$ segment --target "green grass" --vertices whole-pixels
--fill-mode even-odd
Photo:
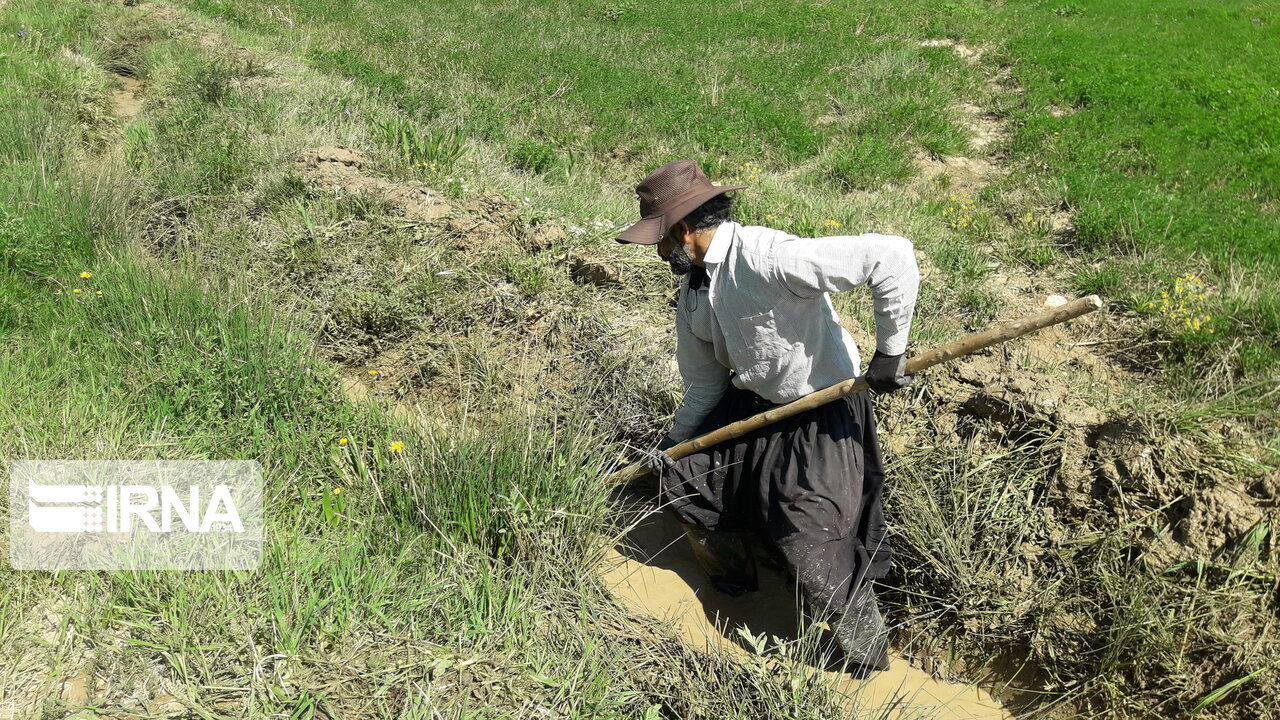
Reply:
[[[1259,379],[1273,373],[1280,360],[1280,312],[1274,288],[1280,277],[1280,116],[1275,110],[1280,97],[1271,69],[1280,61],[1280,5],[1274,2],[1082,2],[1013,2],[991,10],[988,24],[972,26],[971,35],[998,46],[1001,60],[1009,63],[1025,94],[1007,109],[1017,130],[1010,142],[1011,158],[1028,169],[1012,175],[1006,189],[1032,180],[1044,187],[1045,203],[1069,206],[1075,214],[1074,246],[1093,259],[1155,252],[1161,261],[1156,267],[1120,264],[1126,282],[1106,287],[1130,308],[1142,310],[1158,292],[1170,290],[1171,276],[1202,272],[1214,287],[1217,335],[1214,342],[1177,356],[1192,368],[1204,352],[1231,352],[1238,373]],[[1077,283],[1082,291],[1096,284],[1097,271],[1086,270]]]
[[[195,69],[215,67],[188,46],[156,40],[133,68],[170,92],[171,103],[113,143],[105,74],[58,52],[62,43],[145,24],[126,8],[28,5],[17,9],[28,38],[0,56],[0,98],[6,131],[0,138],[0,290],[0,382],[6,390],[0,413],[0,463],[34,457],[149,459],[254,458],[266,467],[268,537],[262,567],[254,572],[1,572],[0,625],[4,638],[0,701],[25,717],[63,717],[84,705],[102,712],[182,712],[205,717],[523,717],[541,707],[564,717],[638,717],[658,707],[711,717],[825,717],[830,702],[820,687],[784,685],[759,670],[688,652],[627,616],[601,591],[593,570],[605,524],[605,499],[595,486],[604,470],[586,420],[433,430],[346,400],[339,391],[337,368],[314,353],[312,331],[255,287],[174,248],[174,262],[153,255],[145,217],[157,190],[202,191],[185,200],[183,221],[206,211],[246,178],[244,158],[263,158],[251,139],[221,140],[219,112],[253,113],[236,93],[213,92]],[[306,234],[322,234],[320,224],[287,181],[274,192]],[[64,680],[86,680],[87,700],[60,700]],[[210,152],[203,163],[176,152],[176,132],[202,145],[191,158]],[[199,107],[210,111],[207,129],[188,123]],[[657,665],[653,677],[632,674],[638,662]],[[343,213],[368,211],[337,202]]]
[[[690,16],[679,3],[623,3],[611,8],[594,2],[497,4],[487,3],[383,4],[382,11],[355,22],[349,3],[313,2],[300,11],[297,21],[313,31],[331,29],[308,55],[316,67],[349,77],[389,99],[417,119],[456,118],[472,134],[513,147],[527,134],[562,153],[581,151],[599,158],[620,147],[653,159],[670,152],[694,152],[717,174],[743,159],[776,165],[794,163],[862,134],[877,144],[884,135],[897,136],[896,146],[876,152],[901,160],[906,140],[945,152],[964,147],[963,134],[939,111],[957,87],[938,87],[943,70],[957,62],[945,54],[893,45],[883,48],[873,38],[905,30],[910,20],[873,11],[799,5],[782,14],[760,4],[704,8]],[[267,3],[208,1],[190,3],[190,7],[258,29],[279,29]],[[529,33],[529,27],[555,27],[556,33]],[[815,121],[830,114],[838,121],[823,125]],[[530,86],[530,70],[542,79]],[[833,42],[813,42],[824,34]],[[667,21],[688,15],[686,23]],[[852,31],[866,24],[864,36]]]
[[[1007,315],[1005,277],[1032,272],[1036,291],[1099,291],[1131,313],[1099,329],[1101,346],[1156,348],[1134,358],[1155,380],[1112,387],[1087,367],[1050,368],[1027,356],[1017,367],[1038,383],[1071,373],[1065,402],[1097,406],[1110,425],[1009,427],[965,414],[946,373],[883,403],[894,480],[889,510],[903,560],[887,605],[915,650],[948,660],[952,677],[1001,653],[1030,658],[1051,701],[1101,715],[1259,717],[1274,694],[1274,534],[1262,523],[1221,551],[1188,546],[1166,563],[1152,544],[1174,521],[1165,492],[1192,498],[1223,485],[1265,494],[1276,300],[1260,226],[1224,197],[1274,187],[1266,147],[1236,132],[1271,120],[1247,109],[1218,124],[1234,129],[1202,153],[1186,150],[1213,116],[1172,100],[1159,107],[1169,125],[1120,166],[1110,150],[1135,99],[1153,97],[1174,65],[1151,58],[1179,26],[1210,75],[1236,56],[1184,28],[1195,19],[1238,46],[1248,34],[1222,13],[1159,16],[1161,34],[1133,30],[1123,45],[1098,28],[1117,11],[1089,5],[950,3],[759,3],[697,8],[667,3],[304,3],[192,0],[184,6],[213,19],[153,17],[154,5],[11,2],[0,24],[0,387],[0,457],[256,457],[267,466],[270,538],[264,567],[255,573],[11,573],[0,592],[0,628],[7,638],[0,690],[38,699],[43,715],[65,718],[57,687],[91,662],[142,699],[169,693],[201,717],[527,717],[546,708],[565,717],[831,717],[830,695],[775,664],[692,653],[613,604],[593,571],[611,529],[599,479],[611,459],[655,438],[679,397],[669,359],[671,276],[655,257],[608,241],[635,212],[631,188],[644,171],[675,156],[697,156],[716,182],[745,181],[738,217],[808,235],[875,230],[911,237],[929,267],[913,335],[922,347]],[[339,143],[366,154],[366,175],[437,188],[495,228],[479,233],[407,220],[378,193],[350,195],[308,183],[292,162],[300,150]],[[918,182],[916,152],[972,153],[958,101],[1004,113],[1013,135],[996,146],[1014,172],[968,199],[954,177]],[[1220,318],[1213,334],[1185,332],[1148,303],[1193,269],[1216,287],[1204,310]],[[1129,428],[1162,480],[1149,486],[1100,450],[1112,425]],[[143,114],[122,128],[110,112],[111,69],[145,82]],[[582,256],[620,267],[621,285],[575,284],[568,269]],[[941,36],[994,44],[977,66],[923,40]],[[1201,231],[1227,216],[1243,250],[1232,257]],[[1077,233],[1071,245],[1051,233],[1048,212],[1075,209]],[[840,311],[867,328],[871,303],[853,292],[835,298]],[[1024,93],[991,90],[983,80],[1009,62]],[[1090,482],[1065,494],[1062,458],[1082,461]],[[353,404],[337,388],[355,375],[373,402]],[[93,700],[108,710],[140,711],[115,690]],[[1164,235],[1173,202],[1190,223]],[[1212,183],[1215,157],[1242,169]],[[1071,93],[1050,80],[1072,62]],[[1077,112],[1054,119],[1048,105],[1070,102]]]
[[[965,153],[967,135],[948,108],[957,100],[992,104],[1014,131],[1000,147],[1015,172],[982,195],[983,205],[1012,217],[1065,207],[1074,213],[1074,233],[1066,244],[1045,232],[1028,235],[1024,257],[1041,269],[1070,261],[1083,266],[1076,289],[1092,288],[1090,262],[1155,252],[1161,262],[1120,264],[1125,281],[1110,294],[1115,308],[1137,313],[1154,333],[1176,336],[1152,361],[1193,368],[1204,351],[1229,370],[1225,379],[1210,384],[1213,392],[1273,375],[1280,362],[1280,309],[1270,288],[1280,277],[1275,238],[1280,232],[1276,91],[1266,70],[1276,64],[1280,15],[1274,2],[1125,3],[1087,2],[940,3],[794,4],[781,11],[769,2],[700,8],[691,16],[682,5],[667,3],[403,3],[386,0],[366,16],[343,2],[309,1],[285,22],[273,4],[260,0],[193,0],[188,6],[254,30],[308,38],[307,55],[314,67],[349,79],[394,103],[414,121],[452,125],[498,149],[508,167],[537,174],[553,173],[566,186],[588,187],[601,174],[626,198],[626,184],[671,157],[695,156],[713,177],[736,180],[734,168],[751,161],[771,175],[805,167],[806,191],[827,199],[909,180],[915,152]],[[1212,285],[1213,336],[1166,325],[1155,311],[1159,294],[1186,272],[1202,273]],[[868,218],[830,203],[812,223],[785,192],[762,186],[749,194],[748,220],[764,223],[768,215],[798,234],[821,234],[825,218],[866,223]],[[949,48],[919,46],[938,37],[955,37],[986,50],[979,69],[990,75],[1006,64],[1022,92],[995,97]],[[961,308],[978,301],[975,318],[987,317],[977,289],[965,288]],[[932,251],[929,232],[912,237]],[[575,215],[592,205],[576,201]]]
[[[1015,142],[1015,151],[1045,157],[1074,208],[1080,243],[1110,248],[1161,244],[1182,256],[1202,255],[1220,272],[1238,262],[1273,274],[1280,263],[1280,246],[1275,241],[1280,184],[1280,116],[1271,110],[1280,100],[1271,69],[1280,58],[1280,6],[1273,2],[1133,2],[1129,3],[1079,2],[1065,4],[1012,3],[1005,12],[1011,25],[1041,30],[1010,39],[1005,46],[1028,93],[1026,121]],[[1060,118],[1042,111],[1050,106],[1069,111]]]

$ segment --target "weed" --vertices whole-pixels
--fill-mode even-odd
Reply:
[[[518,169],[539,174],[545,173],[557,167],[559,160],[556,150],[551,146],[532,140],[522,139],[514,144],[510,151],[513,166]]]
[[[376,128],[380,141],[398,155],[411,168],[428,170],[432,173],[450,173],[465,151],[465,137],[457,128],[423,129],[416,123],[406,117],[397,117],[378,124]]]
[[[144,118],[140,118],[126,126],[123,130],[125,156],[129,165],[136,169],[141,169],[153,157],[156,141],[155,134],[149,122]]]
[[[1208,334],[1214,334],[1214,329],[1207,324],[1213,319],[1205,311],[1207,295],[1204,281],[1194,272],[1176,278],[1172,291],[1162,291],[1160,295],[1159,314],[1172,323],[1177,331],[1182,332],[1199,333],[1202,329]]]

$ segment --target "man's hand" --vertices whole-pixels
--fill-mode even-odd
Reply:
[[[871,360],[865,378],[871,390],[878,394],[888,393],[910,385],[913,380],[913,376],[905,375],[906,358],[905,354],[891,355],[885,355],[877,350]]]
[[[661,477],[675,465],[675,460],[664,451],[680,443],[668,435],[654,448],[647,451],[639,462],[656,475]]]

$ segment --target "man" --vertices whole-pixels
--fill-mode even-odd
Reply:
[[[713,186],[693,160],[678,160],[658,168],[636,187],[642,219],[619,235],[617,241],[653,245],[677,275],[683,275],[677,309],[677,358],[686,393],[669,433],[650,457],[660,475],[663,500],[683,524],[699,562],[719,589],[732,595],[756,589],[756,571],[747,536],[763,535],[788,564],[812,613],[828,622],[849,662],[879,671],[888,668],[887,635],[870,583],[886,574],[891,557],[881,505],[884,477],[871,402],[866,392],[847,397],[674,462],[663,451],[677,443],[856,376],[860,351],[840,325],[828,294],[867,284],[874,299],[877,341],[866,378],[873,391],[881,394],[906,386],[905,350],[920,278],[911,243],[900,237],[872,234],[804,239],[771,228],[743,226],[732,221],[732,200],[724,193],[747,186]]]

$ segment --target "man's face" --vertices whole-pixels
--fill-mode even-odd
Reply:
[[[679,276],[689,273],[692,267],[692,260],[684,245],[683,228],[682,224],[676,223],[656,246],[660,257],[670,264],[672,273]]]

